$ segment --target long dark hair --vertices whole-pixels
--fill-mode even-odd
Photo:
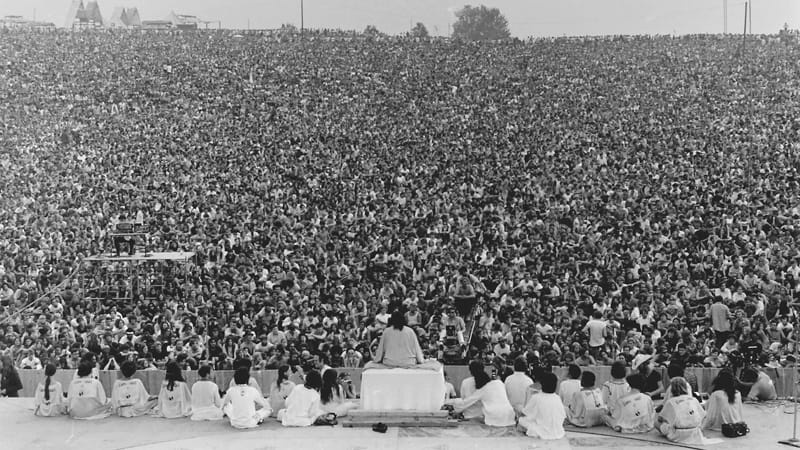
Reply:
[[[306,373],[304,386],[308,389],[312,389],[318,391],[322,388],[322,378],[320,374],[317,370],[311,370]]]
[[[49,390],[51,382],[51,378],[56,372],[56,366],[52,364],[47,364],[44,374],[45,374],[44,396],[45,400],[50,400],[50,395]]]
[[[322,379],[321,398],[323,405],[333,400],[334,396],[334,393],[338,391],[339,384],[338,381],[338,373],[333,369],[329,369],[324,372]]]
[[[165,368],[166,372],[165,379],[167,382],[167,389],[171,392],[175,386],[175,382],[183,382],[185,381],[182,375],[181,369],[177,362],[173,360],[168,362]]]
[[[485,371],[484,364],[480,361],[472,361],[469,365],[470,374],[474,377],[476,389],[480,389],[488,383],[491,379]]]
[[[726,393],[730,404],[734,404],[736,397],[736,384],[733,373],[728,370],[721,370],[712,383],[713,388],[711,392],[720,390]]]
[[[288,365],[283,365],[278,368],[278,371],[276,383],[277,387],[280,388],[280,387],[284,381],[288,380],[289,376],[288,375],[288,371],[290,370],[290,366]]]
[[[406,320],[404,314],[398,309],[393,312],[388,322],[388,325],[393,327],[398,330],[402,330],[406,324]]]

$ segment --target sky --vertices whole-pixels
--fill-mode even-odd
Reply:
[[[508,18],[512,35],[522,38],[531,36],[722,33],[724,29],[723,0],[481,0],[471,1],[449,0],[304,0],[305,24],[307,28],[336,28],[362,30],[370,24],[389,34],[404,33],[410,29],[410,25],[421,21],[433,35],[447,35],[455,19],[454,12],[466,4],[496,7]],[[171,12],[195,15],[204,20],[221,20],[223,28],[252,29],[278,28],[285,23],[300,25],[300,0],[98,0],[102,15],[108,19],[116,6],[137,6],[142,20],[163,19]],[[793,29],[800,29],[800,0],[752,0],[752,32],[757,33],[775,33],[786,23]],[[71,0],[0,0],[0,15],[20,15],[38,20],[47,21],[63,26]],[[744,0],[728,0],[728,31],[741,33],[744,23]]]

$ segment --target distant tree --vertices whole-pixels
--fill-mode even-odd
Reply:
[[[420,38],[427,38],[430,36],[428,31],[424,24],[419,21],[410,32],[410,36]]]
[[[468,5],[455,13],[457,18],[453,28],[453,37],[471,41],[482,41],[508,39],[510,35],[507,19],[502,15],[499,9],[495,8],[488,8],[483,5],[476,7]]]
[[[365,29],[363,33],[365,35],[370,37],[374,37],[383,36],[384,34],[373,25],[368,25]]]

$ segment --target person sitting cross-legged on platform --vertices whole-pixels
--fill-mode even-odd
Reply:
[[[34,403],[34,414],[41,417],[52,417],[64,414],[66,407],[64,402],[62,386],[59,382],[52,379],[56,372],[56,366],[52,364],[48,364],[45,368],[45,380],[37,386]]]
[[[462,412],[475,403],[481,401],[485,425],[502,427],[515,425],[516,416],[507,396],[504,383],[499,380],[492,380],[486,372],[483,363],[479,361],[472,361],[469,366],[470,373],[474,376],[476,391],[468,397],[461,399],[447,400],[445,404],[453,404],[455,412]]]
[[[657,417],[656,425],[659,430],[669,441],[686,444],[698,444],[705,445],[720,442],[720,440],[708,439],[702,434],[702,426],[706,413],[698,400],[691,395],[688,382],[683,377],[674,377],[670,382],[669,389],[671,394],[669,399],[664,402],[663,408]]]
[[[580,427],[591,427],[603,424],[603,418],[607,413],[607,406],[605,405],[601,391],[595,387],[595,374],[589,371],[584,371],[581,376],[581,390],[574,394],[573,399],[567,414],[569,422],[574,425]]]
[[[525,358],[521,356],[514,359],[514,373],[506,378],[504,382],[508,398],[518,416],[525,406],[529,387],[533,386],[533,381],[525,372],[527,369],[527,362]]]
[[[228,390],[222,402],[225,415],[230,419],[230,424],[235,428],[244,429],[257,427],[266,418],[270,415],[271,409],[269,405],[258,390],[248,385],[250,377],[249,370],[245,367],[241,367],[235,371],[234,376],[235,386]],[[256,411],[256,405],[262,407]]]
[[[616,361],[611,365],[611,372],[612,380],[606,381],[601,388],[604,402],[608,408],[609,414],[613,414],[618,400],[628,394],[631,388],[626,380],[626,366],[624,362]]]
[[[338,372],[334,369],[327,369],[322,376],[323,382],[322,387],[320,392],[321,404],[322,409],[327,413],[333,413],[340,417],[346,416],[349,411],[358,407],[359,403],[345,400],[344,390],[338,379]]]
[[[319,372],[315,370],[310,370],[305,376],[305,381],[303,385],[297,385],[285,400],[286,408],[278,412],[277,418],[285,426],[312,426],[318,418],[326,413],[321,408],[320,392],[322,385],[322,378]]]
[[[108,401],[105,391],[100,381],[91,377],[92,373],[92,366],[90,362],[85,361],[80,363],[77,372],[77,378],[72,381],[68,390],[69,414],[72,418],[90,420],[104,418],[109,416],[111,412],[111,405]]]
[[[214,420],[219,420],[223,419],[222,404],[217,384],[209,379],[211,368],[209,365],[203,365],[198,370],[198,375],[200,378],[192,387],[192,411],[191,420],[195,421]]]
[[[606,425],[618,432],[627,433],[644,433],[653,429],[655,422],[655,410],[652,398],[641,392],[644,386],[644,378],[641,374],[635,373],[626,378],[627,384],[630,388],[630,391],[616,401],[614,407],[609,409],[609,415],[604,416],[604,420]]]
[[[141,380],[132,377],[136,372],[136,364],[131,361],[126,361],[122,363],[120,370],[123,378],[116,380],[112,389],[111,403],[113,411],[119,416],[128,418],[141,416],[150,412],[157,405],[157,397],[150,396]]]
[[[540,377],[542,392],[532,395],[522,410],[522,415],[519,419],[519,426],[526,431],[527,436],[550,440],[563,438],[566,434],[563,425],[566,415],[565,409],[560,397],[555,393],[558,382],[556,375],[550,372],[543,372]]]
[[[558,394],[566,410],[568,411],[572,403],[575,393],[579,392],[581,388],[581,378],[582,372],[581,367],[575,364],[571,364],[568,368],[568,373],[569,379],[562,380],[558,388]]]
[[[182,375],[180,367],[176,361],[171,361],[167,363],[165,370],[166,372],[158,398],[158,407],[154,411],[155,415],[165,418],[174,418],[187,417],[191,415],[191,393]]]

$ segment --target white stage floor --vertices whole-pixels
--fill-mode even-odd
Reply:
[[[568,431],[567,438],[557,441],[541,441],[527,437],[511,428],[493,428],[470,422],[461,424],[458,428],[390,428],[386,434],[379,434],[368,428],[319,427],[299,428],[284,428],[271,419],[257,429],[244,431],[232,429],[226,421],[210,422],[193,422],[187,419],[159,419],[148,417],[129,419],[113,417],[97,421],[72,420],[67,417],[39,418],[32,415],[32,399],[0,399],[0,446],[3,450],[20,449],[185,449],[189,450],[208,449],[254,449],[275,450],[279,449],[362,450],[382,449],[449,450],[487,449],[498,450],[567,449],[605,449],[626,450],[673,447],[655,432],[634,436],[648,441],[628,440],[601,426],[587,431],[612,434],[608,437]],[[745,418],[751,429],[751,434],[744,438],[727,439],[721,444],[705,447],[718,450],[792,448],[778,444],[777,440],[791,437],[793,416],[784,412],[785,407],[775,403],[768,405],[745,405]],[[708,432],[707,437],[722,437],[719,433]]]

